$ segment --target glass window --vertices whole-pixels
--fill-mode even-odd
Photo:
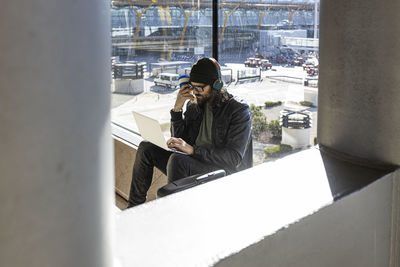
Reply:
[[[192,2],[172,1],[160,3],[156,1],[112,1],[112,27],[111,31],[112,41],[112,117],[112,122],[137,133],[137,128],[132,113],[133,109],[156,119],[163,125],[168,124],[170,119],[169,111],[173,106],[177,92],[177,77],[185,72],[198,59],[202,57],[210,57],[212,53],[212,39],[211,29],[212,25],[211,6],[211,1],[198,1]],[[154,82],[161,73],[160,77],[164,82]],[[163,127],[167,132],[170,127]],[[206,15],[205,10],[210,10]]]
[[[252,107],[253,119],[254,163],[258,164],[314,144],[316,139],[318,80],[318,35],[319,1],[266,1],[262,0],[242,1],[238,0],[224,1],[220,0],[219,4],[218,47],[218,59],[222,67],[221,74],[226,87],[231,94],[243,99]],[[188,74],[191,66],[199,58],[212,56],[212,1],[171,1],[162,3],[150,1],[112,1],[112,94],[112,122],[137,133],[136,125],[131,112],[134,110],[159,120],[168,135],[170,118],[169,111],[173,106],[178,89],[177,77],[182,74]]]
[[[220,1],[219,12],[219,62],[226,69],[230,69],[232,74],[232,81],[227,88],[229,92],[245,100],[251,107],[253,118],[253,158],[255,164],[275,159],[302,149],[314,144],[316,136],[318,81],[318,36],[314,26],[318,24],[318,2],[306,1]]]

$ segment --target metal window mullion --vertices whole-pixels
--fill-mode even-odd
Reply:
[[[218,62],[218,0],[213,0],[212,5],[212,57],[216,59]]]

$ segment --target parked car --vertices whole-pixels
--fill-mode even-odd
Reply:
[[[257,67],[256,59],[257,61],[257,59],[253,57],[249,57],[245,62],[244,65],[247,67]]]
[[[308,75],[312,76],[317,75],[319,74],[319,70],[318,66],[313,66],[311,67],[307,67],[306,71]]]
[[[271,62],[267,59],[261,59],[261,66],[260,66],[263,70],[267,69],[271,69],[272,67],[272,66]]]
[[[276,63],[279,64],[287,64],[289,60],[288,59],[287,57],[281,55],[277,55],[275,59]]]
[[[154,80],[154,84],[157,86],[163,86],[169,88],[176,88],[178,85],[178,80],[179,76],[178,74],[166,73],[160,73]]]
[[[305,61],[302,57],[296,56],[294,57],[293,57],[289,63],[290,65],[297,66],[302,66]],[[303,68],[304,70],[304,67]]]
[[[303,63],[305,64],[302,64],[303,70],[307,70],[309,68],[314,67],[318,67],[319,63],[317,58],[313,57],[308,59]]]
[[[264,59],[256,57],[251,57],[247,59],[244,64],[247,67],[252,67],[266,69],[271,69],[272,67],[272,65],[268,59]]]

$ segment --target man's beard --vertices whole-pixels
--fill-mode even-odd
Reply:
[[[200,95],[200,97],[199,97],[196,95],[195,94],[196,98],[195,103],[201,107],[205,105],[204,104],[211,100],[213,97],[213,91],[210,91],[210,94],[204,95]]]

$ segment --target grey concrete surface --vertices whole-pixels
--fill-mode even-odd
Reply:
[[[397,171],[374,183],[357,193],[334,203],[307,217],[244,249],[238,253],[221,261],[214,266],[219,267],[260,267],[264,266],[331,267],[341,266],[364,267],[394,267],[400,266],[400,245],[397,233],[400,227],[399,213],[400,209],[400,198],[392,193],[400,190],[400,172]]]
[[[0,11],[0,89],[0,171],[0,266],[24,267],[66,266],[108,267],[113,265],[113,165],[110,122],[110,32],[110,5],[107,1],[88,0],[80,3],[60,0],[50,1],[39,1],[21,0],[3,4]]]
[[[320,119],[318,127],[319,139],[322,144],[358,157],[384,162],[391,164],[400,165],[400,113],[398,109],[400,101],[400,76],[398,72],[400,59],[400,53],[397,45],[400,41],[400,24],[398,18],[400,10],[399,2],[395,0],[350,0],[351,4],[346,0],[321,2],[320,45],[320,82],[319,107]]]

